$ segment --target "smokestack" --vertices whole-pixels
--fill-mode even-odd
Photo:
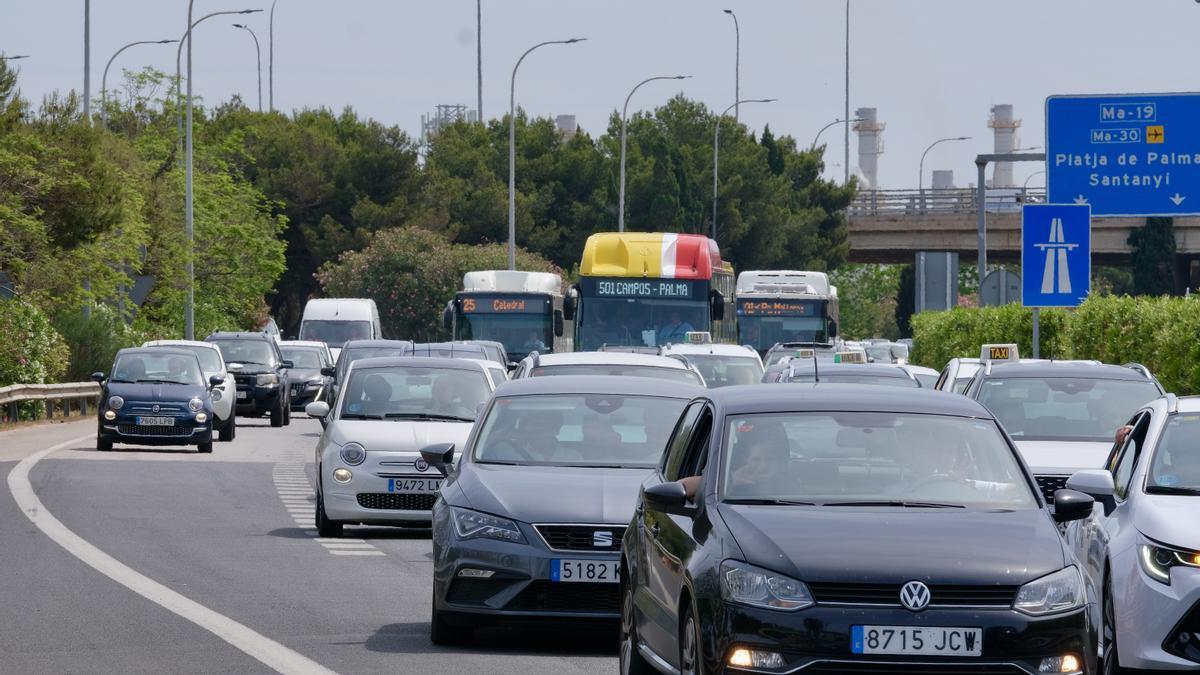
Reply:
[[[877,121],[877,108],[860,108],[855,111],[855,117],[864,120],[854,124],[853,129],[858,135],[859,168],[863,181],[862,188],[870,190],[878,189],[878,156],[883,153],[884,149],[882,138],[882,132],[887,125]]]
[[[1013,106],[1009,104],[998,104],[991,107],[991,114],[988,125],[994,132],[994,154],[1005,154],[1010,153],[1018,147],[1019,141],[1017,131],[1021,124],[1021,120],[1013,118]],[[999,162],[994,165],[991,187],[996,188],[1007,188],[1014,187],[1013,171],[1012,162]]]

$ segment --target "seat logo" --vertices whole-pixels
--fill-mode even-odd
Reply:
[[[592,544],[594,548],[611,548],[613,545],[613,533],[609,531],[593,531]]]
[[[917,612],[925,609],[929,604],[931,597],[929,588],[923,583],[919,581],[910,581],[903,586],[900,592],[900,599],[903,606],[911,611]]]

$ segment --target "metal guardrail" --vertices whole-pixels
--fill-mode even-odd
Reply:
[[[101,386],[94,382],[82,382],[78,383],[46,384],[16,384],[0,388],[0,423],[14,423],[20,421],[20,408],[22,403],[34,401],[46,401],[45,411],[47,420],[55,417],[55,402],[61,403],[61,412],[64,417],[71,416],[72,401],[77,401],[77,407],[81,415],[88,416],[89,402],[97,400],[101,393]]]
[[[976,213],[978,208],[976,191],[971,188],[956,188],[950,189],[860,190],[847,210],[851,216],[910,216]],[[1045,189],[1007,188],[991,188],[986,191],[985,203],[987,212],[1017,212],[1026,203],[1044,203],[1046,199]]]

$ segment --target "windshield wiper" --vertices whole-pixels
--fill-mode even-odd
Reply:
[[[435,412],[390,412],[383,417],[390,419],[438,419],[444,422],[475,422],[474,419],[467,417],[459,417],[454,414],[439,414]]]
[[[136,383],[136,382],[132,380],[122,379],[109,379],[108,382],[111,383]]]
[[[166,384],[187,385],[191,385],[195,383],[163,379],[156,379],[140,379],[136,380],[136,383],[157,383]]]
[[[368,414],[360,413],[343,413],[340,419],[350,419],[373,420],[382,420],[385,418],[381,415]]]
[[[817,504],[810,502],[781,499],[753,498],[739,498],[737,499],[725,499],[726,503],[743,505],[769,505],[792,506],[814,506]]]
[[[912,508],[965,508],[965,505],[958,504],[895,500],[879,500],[877,501],[859,501],[837,502],[828,502],[821,505],[826,506],[865,507],[882,506]]]
[[[1146,493],[1151,494],[1174,495],[1200,496],[1200,488],[1190,487],[1178,487],[1172,486],[1152,485],[1145,489]]]

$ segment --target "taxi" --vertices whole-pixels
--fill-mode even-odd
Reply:
[[[1061,361],[1020,359],[1016,345],[983,345],[980,357],[981,366],[964,393],[990,410],[1015,442],[1033,472],[1046,499],[1051,501],[1055,491],[1064,487],[1069,476],[1076,471],[1102,467],[1112,445],[1113,434],[1120,423],[1146,403],[1163,395],[1163,388],[1143,366],[1120,366],[1091,361]]]
[[[675,344],[668,343],[660,348],[658,354],[682,359],[699,369],[708,387],[713,388],[744,384],[752,384],[760,382],[764,371],[761,359],[756,349],[746,345],[713,344],[710,332],[687,332],[684,342]]]
[[[776,344],[769,349],[763,359],[765,368],[770,368],[780,362],[804,354],[808,354],[804,358],[812,358],[810,351],[815,353],[817,358],[823,361],[832,362],[836,352],[843,351],[843,343],[832,344],[805,342],[785,342]]]
[[[1065,536],[1095,588],[1100,589],[1103,623],[1101,633],[1104,674],[1131,668],[1175,672],[1200,670],[1200,528],[1200,447],[1195,440],[1200,434],[1200,398],[1167,395],[1138,410],[1127,423],[1130,431],[1122,443],[1113,447],[1103,468],[1080,471],[1068,478],[1067,487],[1093,496],[1104,508],[1095,508],[1090,519],[1069,524]]]

